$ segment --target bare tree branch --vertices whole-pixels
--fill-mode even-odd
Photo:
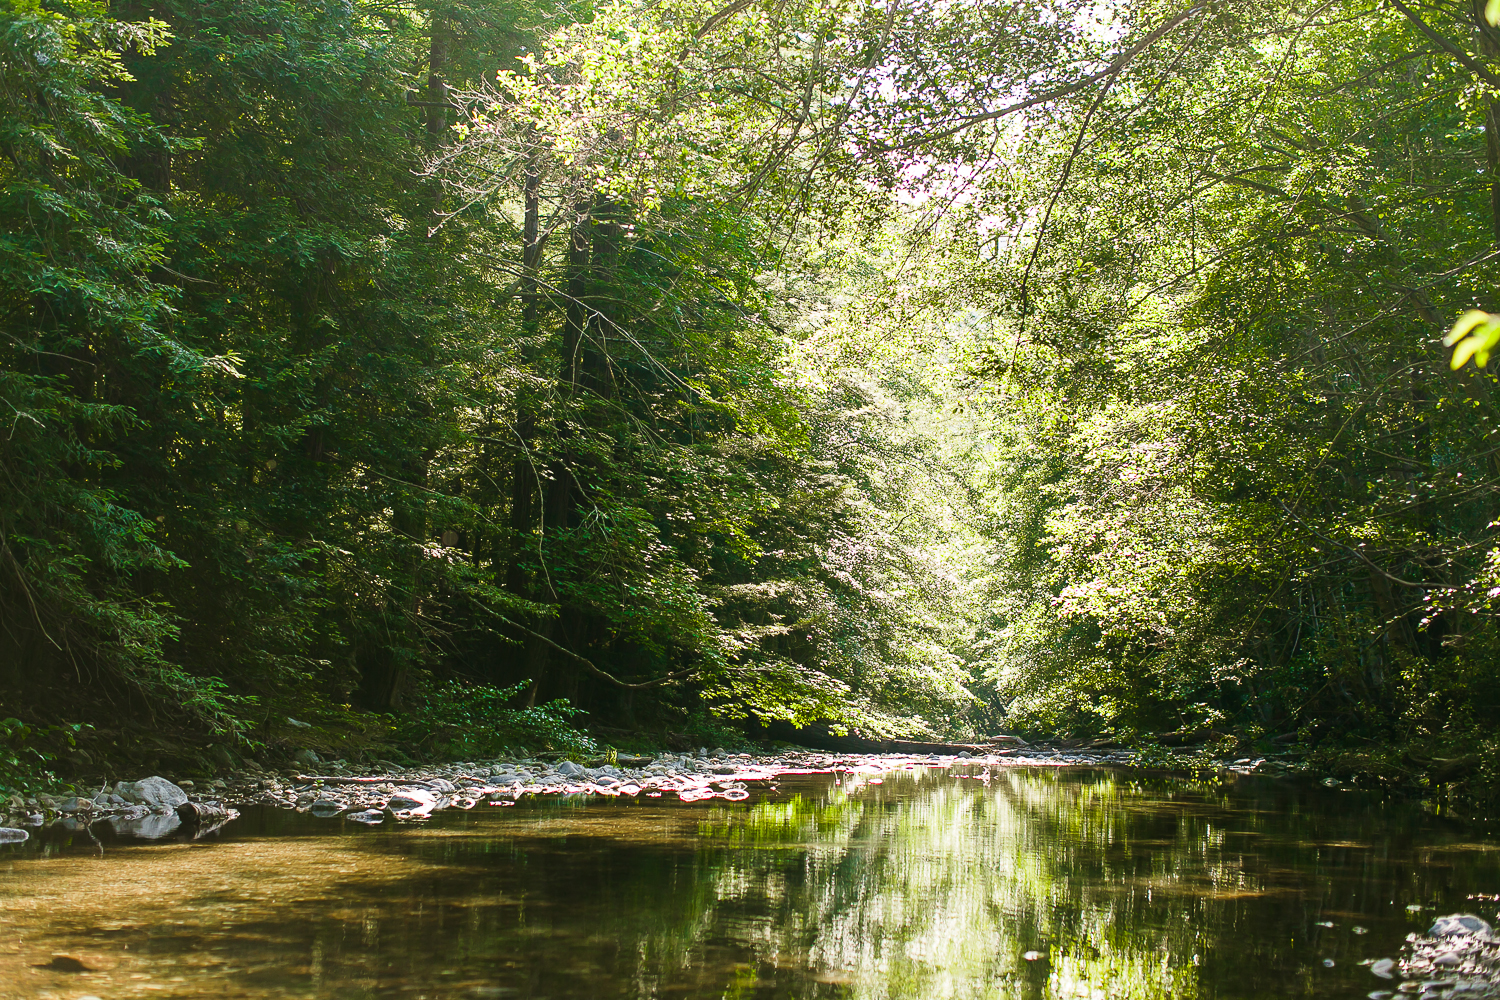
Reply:
[[[622,681],[597,666],[590,660],[571,650],[545,635],[519,624],[512,622],[515,627],[542,642],[546,645],[581,664],[588,671],[594,675],[624,689],[635,690],[654,688],[690,676],[698,672],[697,667],[675,672],[646,682],[633,683]]]
[[[966,117],[957,124],[942,130],[925,134],[893,145],[876,147],[871,151],[877,153],[907,151],[955,135],[980,122],[993,120],[1082,91],[1098,81],[1116,76],[1138,55],[1159,39],[1204,9],[1199,5],[1194,5],[1156,28],[1102,70],[1072,83],[1000,109]]]
[[[1472,56],[1460,48],[1425,22],[1410,8],[1400,0],[1391,0],[1392,5],[1420,30],[1483,81],[1500,89],[1500,78],[1481,64]]]

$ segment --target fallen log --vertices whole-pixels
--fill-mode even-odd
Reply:
[[[782,721],[773,721],[765,726],[766,734],[772,739],[818,749],[847,753],[898,753],[956,755],[960,753],[983,754],[993,753],[1002,748],[1025,747],[1030,746],[1019,737],[1005,735],[986,738],[984,742],[958,743],[870,738],[851,733],[840,735],[834,733],[830,723],[817,723],[799,728]]]
[[[1042,741],[1037,745],[1064,752],[1075,751],[1109,751],[1130,749],[1125,745],[1108,738],[1100,738],[1092,739],[1067,739]]]
[[[293,780],[300,783],[318,782],[328,785],[366,785],[389,784],[397,786],[405,786],[429,788],[435,787],[428,780],[403,778],[390,776],[378,777],[352,777],[307,775],[297,774]]]
[[[1195,727],[1159,734],[1156,739],[1162,746],[1176,747],[1200,744],[1210,742],[1220,742],[1226,739],[1227,735],[1210,727]]]
[[[176,807],[176,815],[182,823],[191,833],[193,839],[198,839],[216,831],[238,816],[239,812],[216,802],[200,802],[188,801]]]

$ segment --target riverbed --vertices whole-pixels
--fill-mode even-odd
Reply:
[[[1097,768],[995,767],[956,761],[877,773],[791,774],[741,800],[529,795],[512,805],[437,812],[423,822],[368,824],[255,806],[210,838],[155,843],[43,839],[0,849],[0,997],[489,998],[799,998],[1175,998],[1360,997],[1400,986],[1371,974],[1371,962],[1400,956],[1408,934],[1424,930],[1437,914],[1464,911],[1495,921],[1500,889],[1500,841],[1371,793],[1239,776],[1172,777]]]

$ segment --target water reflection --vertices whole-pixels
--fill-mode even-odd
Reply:
[[[858,775],[783,780],[780,794],[745,803],[558,802],[439,816],[429,826],[371,830],[279,813],[249,814],[215,842],[141,846],[29,846],[0,853],[0,997],[160,997],[869,998],[1220,998],[1362,995],[1379,985],[1357,961],[1396,954],[1404,935],[1440,912],[1496,905],[1465,902],[1468,894],[1500,892],[1500,857],[1493,843],[1447,830],[1415,810],[1352,794],[1253,782],[1235,787],[1098,772],[1058,772],[1016,768],[970,777],[958,771],[917,769],[872,784]],[[57,953],[73,957],[90,971],[59,969]]]

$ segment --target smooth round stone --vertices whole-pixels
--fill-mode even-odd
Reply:
[[[1472,914],[1452,914],[1436,918],[1427,935],[1434,937],[1442,937],[1467,934],[1472,935],[1489,936],[1492,931],[1491,927],[1486,921]]]
[[[387,801],[387,806],[394,811],[406,811],[420,808],[431,803],[431,798],[414,793],[402,793],[393,794]]]

